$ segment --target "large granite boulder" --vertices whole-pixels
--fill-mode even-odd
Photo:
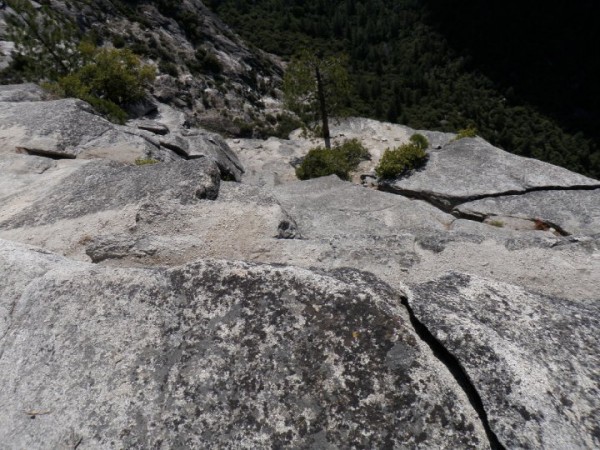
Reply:
[[[491,428],[505,448],[534,448],[583,449],[600,447],[600,429],[597,422],[600,412],[600,301],[599,297],[574,301],[532,293],[519,287],[463,274],[451,273],[436,280],[415,286],[409,302],[415,316],[444,348],[453,355],[479,394]]]
[[[459,204],[491,196],[519,194],[537,190],[591,188],[600,188],[600,182],[572,172],[566,169],[536,160],[514,155],[497,148],[480,138],[465,138],[447,143],[440,149],[430,149],[429,159],[424,168],[402,178],[382,184],[383,189],[402,195],[424,199],[447,210]]]
[[[244,172],[244,169],[236,154],[230,148],[223,138],[216,134],[197,130],[180,129],[179,132],[171,133],[161,137],[159,141],[162,146],[172,150],[187,159],[208,158],[216,162],[224,179],[240,181]]]
[[[326,274],[291,267],[256,265],[239,262],[203,261],[170,269],[115,269],[77,263],[22,245],[0,240],[1,302],[0,383],[0,441],[8,448],[280,448],[343,448],[349,446],[387,448],[488,448],[488,441],[478,418],[461,389],[414,332],[396,293],[369,274],[346,270]]]

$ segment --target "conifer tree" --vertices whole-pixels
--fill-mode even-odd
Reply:
[[[286,105],[291,110],[297,113],[303,122],[309,126],[316,121],[321,122],[321,129],[319,134],[323,137],[327,149],[331,149],[331,142],[329,126],[329,119],[331,115],[341,113],[344,103],[348,96],[349,88],[348,74],[345,67],[344,58],[337,56],[323,57],[312,54],[305,50],[292,60],[287,69],[284,78],[284,92]]]

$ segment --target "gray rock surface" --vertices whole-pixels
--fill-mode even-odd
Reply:
[[[41,102],[0,102],[0,153],[10,153],[19,152],[59,158],[106,158],[133,163],[137,158],[174,159],[170,153],[139,133],[128,132],[124,127],[118,127],[94,113],[90,105],[80,100],[72,99],[63,99]]]
[[[30,83],[25,84],[0,85],[0,102],[27,102],[48,100],[49,94],[36,84]]]
[[[134,124],[140,129],[152,132],[152,133],[160,135],[167,135],[170,131],[168,127],[162,123],[149,120],[140,120]]]
[[[524,193],[534,190],[559,188],[572,189],[579,187],[600,187],[600,182],[547,163],[514,155],[497,148],[480,138],[464,138],[447,144],[439,150],[429,150],[429,160],[424,168],[407,177],[383,184],[386,190],[397,193],[426,199],[448,210],[461,203],[490,196],[506,195]]]
[[[109,210],[119,210],[130,204],[134,204],[146,199],[157,201],[167,201],[175,199],[183,205],[201,199],[214,199],[218,196],[219,182],[219,173],[214,163],[204,160],[197,160],[139,166],[129,166],[110,161],[92,161],[81,166],[75,171],[61,180],[60,184],[49,190],[44,197],[29,204],[11,217],[0,222],[0,228],[7,229],[45,225],[54,223],[61,219],[74,218]]]
[[[492,219],[496,216],[518,218],[532,220],[537,220],[564,231],[569,234],[579,234],[588,235],[600,232],[600,188],[593,190],[558,190],[531,192],[525,194],[482,199],[457,206],[456,209],[462,214]]]
[[[592,190],[572,190],[579,175],[563,175],[564,189],[492,198],[496,202],[472,202],[478,209],[450,214],[427,202],[366,188],[332,177],[296,182],[291,161],[314,144],[308,139],[230,140],[247,169],[240,183],[221,181],[224,163],[242,170],[224,147],[216,158],[206,152],[201,158],[138,167],[99,159],[52,159],[13,153],[0,154],[0,238],[41,246],[41,251],[1,240],[0,325],[13,340],[0,342],[0,355],[7,348],[8,386],[0,407],[9,412],[0,427],[18,447],[34,447],[40,435],[66,445],[87,447],[153,447],[161,439],[164,447],[220,447],[242,442],[248,447],[285,446],[324,448],[358,442],[389,444],[382,433],[410,448],[486,447],[485,414],[493,431],[510,447],[575,448],[591,444],[589,418],[594,406],[590,393],[598,357],[584,352],[597,346],[591,331],[574,358],[552,344],[565,339],[561,321],[584,333],[590,323],[577,322],[577,305],[594,315],[600,276],[600,235],[595,231],[597,198]],[[478,333],[456,357],[476,361],[482,405],[471,403],[446,366],[434,357],[425,340],[412,331],[401,292],[410,293],[411,304],[431,308],[432,330],[449,328],[459,343],[472,316]],[[345,323],[379,323],[380,313],[394,320],[414,339],[415,362],[401,384],[372,364],[379,358],[377,339],[351,347],[362,331],[348,335]],[[205,140],[208,134],[186,130],[182,114],[160,104],[155,119],[172,131],[161,136],[134,126],[113,127],[94,142],[111,141],[124,133],[165,149],[158,141],[178,137],[182,145]],[[359,119],[338,123],[336,141],[366,134],[374,159],[387,146],[401,145],[415,130]],[[317,359],[334,354],[342,341],[344,352],[365,364],[361,373],[335,362],[318,381],[303,373],[277,381],[283,367],[317,367],[302,357],[305,349]],[[331,299],[323,282],[340,286],[345,302],[321,328],[321,315],[305,316],[296,305],[321,304],[304,292]],[[532,374],[540,366],[543,383],[572,402],[562,413],[541,387],[529,396],[518,395],[518,376],[527,369]],[[538,209],[549,223],[550,212],[578,233],[571,236],[533,226]],[[328,388],[341,380],[360,397],[356,404],[331,395]],[[445,314],[442,307],[461,301],[473,292],[472,311]],[[529,324],[549,343],[545,354],[533,336],[530,347],[511,343],[529,339]],[[532,175],[509,164],[508,175],[525,186]],[[388,405],[409,390],[416,400],[407,407]],[[457,289],[458,279],[480,280],[477,288]],[[209,325],[199,319],[205,304],[214,312]],[[497,373],[507,375],[505,384],[494,379],[495,361],[504,361]],[[453,136],[441,134],[429,137],[441,146]],[[83,391],[74,407],[65,392],[78,394]],[[380,390],[376,396],[363,389],[363,382]],[[97,151],[94,157],[113,159],[109,152]],[[72,370],[92,360],[86,373]],[[473,274],[443,277],[450,270]],[[273,305],[282,320],[273,318],[268,305]],[[244,348],[245,337],[261,341]],[[413,360],[402,351],[397,363]],[[211,258],[248,261],[214,263]],[[563,169],[553,168],[548,176],[561,175]],[[326,392],[315,404],[313,392]],[[580,420],[582,439],[574,438]],[[65,255],[68,259],[46,253],[47,249]],[[214,344],[212,329],[223,339]],[[114,434],[114,445],[101,440]],[[561,376],[566,387],[554,389]],[[305,346],[304,333],[315,338]],[[247,262],[278,264],[274,266],[251,265]],[[273,351],[273,341],[286,352]],[[516,345],[515,356],[503,358]],[[470,358],[473,346],[482,351]],[[348,266],[374,275],[349,271]],[[499,160],[492,150],[490,164]]]
[[[299,447],[303,448],[382,447],[437,448],[487,448],[485,435],[465,397],[418,339],[398,302],[398,294],[369,274],[344,269],[329,274],[288,267],[277,267],[236,262],[204,261],[170,269],[113,269],[74,262],[18,244],[0,240],[0,270],[4,275],[1,310],[4,328],[0,338],[0,407],[0,440],[9,448],[210,448],[235,446],[241,448]]]
[[[564,299],[539,295],[514,286],[463,274],[451,273],[437,280],[414,286],[410,302],[415,315],[444,347],[457,358],[480,395],[492,429],[506,448],[540,448],[577,449],[598,448],[600,444],[600,430],[597,420],[600,415],[600,338],[600,297],[575,302]]]
[[[183,156],[187,159],[208,158],[216,162],[224,178],[234,180],[240,182],[244,169],[237,156],[229,147],[222,137],[213,133],[209,133],[196,130],[189,130],[183,129],[176,133],[169,134],[160,138],[160,144],[164,147],[168,148]]]

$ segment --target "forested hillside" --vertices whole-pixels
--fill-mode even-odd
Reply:
[[[493,55],[485,55],[485,48],[501,48],[504,37],[512,33],[486,33],[495,17],[488,9],[474,8],[474,1],[462,1],[450,12],[445,2],[409,0],[313,0],[207,0],[207,4],[248,41],[262,49],[288,58],[302,48],[328,53],[344,53],[349,56],[354,90],[353,97],[348,105],[349,112],[408,125],[412,127],[451,131],[475,125],[480,135],[494,144],[517,154],[541,159],[596,178],[600,177],[600,151],[594,129],[593,101],[581,115],[585,116],[579,122],[576,114],[566,114],[561,105],[573,96],[569,90],[543,102],[545,89],[528,90],[528,86],[552,86],[554,72],[550,69],[545,73],[549,81],[522,61],[526,51],[544,52],[543,42],[535,41],[533,45],[525,45],[530,35],[522,27],[527,25],[527,18],[535,23],[536,17],[524,16],[514,24],[506,20],[505,27],[518,26],[519,30],[511,43],[515,66],[520,72],[510,67],[511,55],[493,65]],[[572,64],[577,64],[566,42],[561,54]],[[467,45],[472,37],[477,35],[477,42]],[[541,58],[532,56],[532,66]],[[584,99],[586,94],[580,90],[576,92]],[[479,34],[469,34],[467,30],[477,30]],[[538,23],[531,34],[542,27]],[[506,15],[499,15],[497,20],[506,19]],[[461,7],[469,12],[461,15]],[[558,35],[568,37],[568,31]]]

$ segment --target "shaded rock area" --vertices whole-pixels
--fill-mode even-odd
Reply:
[[[0,269],[6,275],[3,286],[15,286],[2,297],[14,307],[3,317],[6,323],[0,349],[0,369],[4,376],[0,391],[0,440],[13,446],[32,448],[80,445],[84,448],[156,447],[208,447],[233,445],[246,448],[289,446],[312,448],[341,448],[351,442],[356,446],[444,448],[485,448],[485,437],[467,402],[429,357],[405,317],[395,292],[371,275],[349,270],[326,274],[294,268],[208,260],[166,270],[100,268],[85,264],[80,265],[21,245],[1,242]]]
[[[492,429],[506,448],[597,448],[600,444],[600,430],[597,419],[600,414],[600,337],[597,332],[600,326],[600,298],[575,301],[535,294],[513,285],[504,284],[463,274],[452,273],[433,281],[414,286],[410,304],[416,316],[445,348],[456,357],[481,396]]]

